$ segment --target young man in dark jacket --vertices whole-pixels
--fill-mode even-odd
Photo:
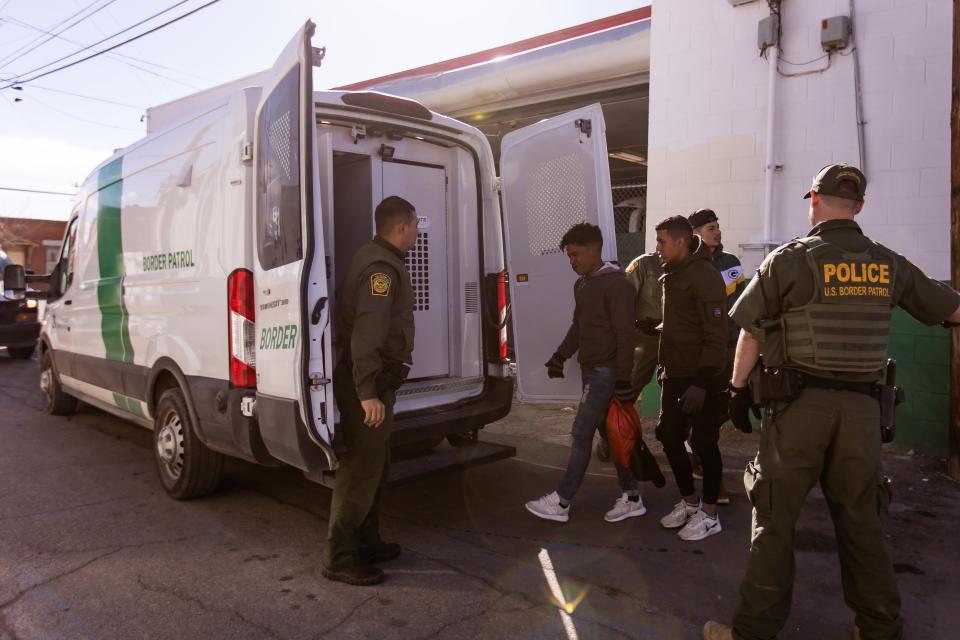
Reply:
[[[659,350],[662,382],[661,409],[656,435],[662,443],[682,497],[671,513],[660,520],[663,527],[680,529],[678,536],[685,540],[701,540],[722,531],[716,509],[722,474],[722,461],[718,445],[719,425],[716,417],[720,410],[720,394],[716,392],[723,384],[728,336],[725,289],[722,278],[711,262],[712,252],[693,232],[689,222],[683,216],[673,216],[656,225],[657,249],[664,262],[663,293],[663,320]],[[695,492],[691,463],[684,446],[688,426],[692,429],[691,439],[693,450],[700,457],[703,467],[703,502],[698,499]]]
[[[565,361],[577,353],[582,372],[583,394],[572,427],[571,453],[567,468],[556,491],[526,504],[526,508],[537,517],[565,523],[569,518],[569,507],[584,478],[590,458],[592,441],[598,426],[605,418],[611,399],[615,396],[626,402],[632,402],[634,396],[631,381],[634,348],[636,341],[634,311],[635,290],[618,266],[603,262],[601,257],[602,235],[598,226],[582,223],[572,227],[563,237],[560,246],[565,250],[574,271],[580,276],[574,287],[575,307],[573,321],[563,341],[546,365],[549,378],[562,378]],[[615,522],[642,515],[646,512],[639,493],[637,480],[632,473],[615,462],[622,493],[605,517],[607,522]]]
[[[746,286],[746,281],[741,263],[738,257],[725,251],[722,244],[722,235],[718,217],[712,209],[700,208],[687,218],[694,232],[711,251],[713,265],[723,278],[727,300],[728,336],[727,363],[723,380],[728,380],[732,374],[734,354],[740,330],[736,322],[729,316],[729,312]],[[718,503],[727,505],[730,501],[729,495],[721,481]],[[694,460],[694,477],[702,477],[702,466],[699,460]],[[726,421],[728,411],[722,410],[716,415],[721,424]],[[726,396],[726,388],[718,391]],[[726,397],[722,400],[726,404]]]

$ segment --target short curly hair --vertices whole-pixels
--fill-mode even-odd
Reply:
[[[581,246],[598,245],[602,247],[603,243],[603,238],[600,228],[596,225],[584,222],[572,226],[563,236],[560,243],[560,248],[565,249],[567,245],[575,244]]]

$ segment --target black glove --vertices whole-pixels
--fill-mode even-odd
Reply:
[[[631,404],[636,401],[637,395],[630,381],[617,381],[614,390],[614,396],[624,404]]]
[[[745,433],[752,433],[753,427],[749,415],[751,411],[757,419],[762,418],[759,410],[753,403],[752,395],[750,391],[749,387],[736,387],[731,384],[730,391],[729,412],[731,421],[735,427]]]
[[[679,400],[681,404],[681,410],[684,414],[691,415],[697,414],[702,410],[706,397],[707,391],[702,387],[695,384],[688,387],[686,391],[680,396]]]
[[[547,369],[548,378],[564,378],[563,370],[564,366],[565,358],[556,351],[551,357],[549,361],[544,365]]]

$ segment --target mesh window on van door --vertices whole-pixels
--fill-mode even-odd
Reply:
[[[302,259],[302,243],[300,197],[299,130],[300,69],[297,65],[282,79],[267,99],[260,114],[258,124],[258,162],[257,205],[258,255],[262,267],[269,270]]]

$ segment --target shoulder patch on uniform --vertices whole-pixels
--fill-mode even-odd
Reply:
[[[377,296],[388,296],[392,282],[391,276],[381,272],[378,272],[371,275],[371,294]]]
[[[634,260],[629,263],[625,270],[625,273],[629,274],[637,270],[640,261],[639,258],[635,258]]]

